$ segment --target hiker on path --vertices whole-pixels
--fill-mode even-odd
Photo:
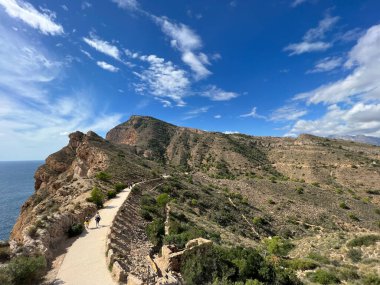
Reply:
[[[88,229],[89,229],[89,227],[90,217],[88,216],[86,216],[84,224],[85,224],[85,228]]]
[[[98,211],[95,217],[96,224],[96,228],[98,228],[99,227],[99,223],[101,219],[100,214],[99,216],[99,212]]]

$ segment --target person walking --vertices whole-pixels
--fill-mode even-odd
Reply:
[[[89,227],[90,217],[88,216],[86,216],[84,224],[85,224],[85,228],[88,229],[89,229]]]
[[[99,223],[101,219],[99,212],[98,211],[95,217],[96,224],[96,228],[100,227],[99,226]]]

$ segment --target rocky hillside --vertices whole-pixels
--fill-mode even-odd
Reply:
[[[134,252],[123,237],[128,230],[122,226],[133,226],[141,237],[141,253],[149,252],[153,261],[162,258],[157,254],[164,245],[166,250],[181,251],[189,240],[201,237],[213,241],[212,251],[185,254],[181,266],[176,266],[187,284],[293,284],[316,282],[323,278],[354,282],[349,284],[365,284],[373,274],[380,274],[380,238],[378,234],[380,223],[380,147],[358,143],[303,135],[296,138],[256,137],[239,134],[225,134],[178,127],[150,117],[132,116],[130,120],[110,130],[105,140],[92,132],[85,134],[78,132],[71,134],[69,145],[47,158],[45,164],[36,171],[36,193],[25,203],[11,236],[13,253],[40,251],[50,260],[74,223],[82,223],[85,216],[95,213],[97,207],[89,198],[95,187],[105,195],[122,185],[168,174],[172,177],[153,189],[141,189],[131,194],[130,206],[117,221],[114,240],[120,247],[117,259],[126,272],[132,267],[134,275],[147,271],[135,269],[146,259],[140,252],[130,260],[122,252]],[[261,261],[256,275],[243,274],[242,264],[248,260],[250,255]],[[193,272],[190,267],[208,260],[207,264]],[[350,246],[357,239],[369,240],[357,246]],[[221,261],[215,265],[212,260]]]

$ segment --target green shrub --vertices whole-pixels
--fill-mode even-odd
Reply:
[[[263,219],[265,218],[259,217],[254,217],[252,220],[253,224],[257,226],[262,226],[267,222]]]
[[[347,243],[347,246],[352,247],[365,246],[369,246],[373,245],[377,242],[380,241],[380,235],[376,235],[372,234],[370,235],[366,235],[359,237],[355,238],[351,240]]]
[[[4,246],[6,247],[0,247],[0,262],[3,261],[9,260],[10,256],[10,250],[9,246]]]
[[[354,213],[350,213],[348,216],[349,218],[355,221],[360,221],[360,220]]]
[[[355,280],[360,278],[359,274],[358,274],[356,269],[354,268],[356,267],[351,267],[353,268],[340,268],[339,273],[339,279],[344,280]]]
[[[338,277],[333,273],[332,272],[320,269],[317,270],[317,271],[307,274],[307,275],[311,281],[321,284],[325,285],[330,284],[336,284],[340,283],[340,281]]]
[[[268,205],[269,204],[273,205],[277,203],[271,199],[269,199],[268,201]]]
[[[375,208],[375,213],[379,215],[380,215],[380,209],[378,207],[376,210]]]
[[[126,185],[123,183],[118,183],[114,185],[114,190],[118,193],[125,189],[126,187],[127,189],[127,185]]]
[[[308,258],[309,258],[320,263],[325,264],[329,264],[330,262],[330,261],[326,256],[319,254],[321,253],[312,252],[310,254],[309,252]]]
[[[306,259],[294,259],[287,262],[287,266],[295,270],[303,270],[301,271],[308,270],[312,270],[318,267],[319,265],[315,261]]]
[[[35,239],[34,238],[38,237],[38,233],[37,232],[38,228],[35,226],[33,225],[29,227],[28,230],[28,234],[31,238]]]
[[[118,193],[114,190],[109,190],[107,193],[107,198],[110,199],[115,198],[117,194]]]
[[[12,278],[8,269],[6,268],[0,268],[0,284],[3,285],[13,285],[12,280]]]
[[[376,273],[371,273],[367,275],[361,280],[363,281],[363,285],[380,285],[380,279],[379,275],[375,274]]]
[[[111,175],[103,171],[98,173],[94,176],[98,179],[105,182],[109,182],[109,181],[112,177]]]
[[[311,184],[316,187],[320,187],[320,184],[318,182],[315,182],[311,183]]]
[[[343,209],[350,209],[345,202],[340,202],[339,207]]]
[[[70,237],[74,237],[80,235],[83,231],[84,229],[83,224],[79,223],[75,223],[71,225],[68,231],[69,238]]]
[[[304,192],[304,191],[303,187],[298,187],[295,189],[298,194],[303,194]]]
[[[279,256],[286,256],[289,252],[294,246],[294,245],[289,242],[289,241],[278,236],[273,236],[275,237],[265,239],[264,242],[267,248],[267,251],[271,254]]]
[[[33,284],[40,284],[39,280],[42,278],[46,270],[47,266],[46,259],[42,256],[35,256],[31,257],[19,256],[21,257],[16,257],[11,260],[7,268],[14,284],[20,285]]]
[[[158,247],[162,245],[162,242],[163,236],[165,233],[164,225],[164,221],[163,220],[159,218],[155,218],[151,223],[147,225],[146,230],[147,235],[149,239],[155,247]]]
[[[360,261],[362,257],[362,253],[360,249],[355,249],[351,248],[347,253],[347,257],[351,259],[355,263]]]
[[[159,195],[156,199],[156,201],[159,207],[165,207],[165,206],[170,200],[170,198],[168,194],[167,193],[163,193]]]
[[[97,205],[97,208],[103,208],[104,199],[105,199],[104,195],[101,191],[101,190],[96,187],[95,186],[91,192],[89,201]]]

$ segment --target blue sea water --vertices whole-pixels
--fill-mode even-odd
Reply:
[[[7,240],[20,211],[21,206],[34,191],[34,174],[37,168],[45,162],[41,161],[24,161],[6,162],[0,161],[0,240]]]

